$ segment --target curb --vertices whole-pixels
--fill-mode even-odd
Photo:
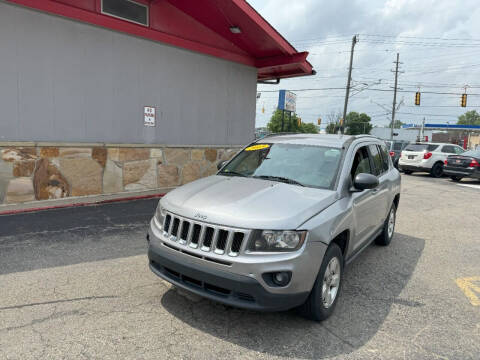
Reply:
[[[156,193],[158,194],[139,195],[135,196],[123,197],[117,197],[109,199],[97,200],[81,202],[75,202],[56,205],[42,206],[30,208],[14,209],[12,210],[0,211],[0,216],[36,212],[46,210],[69,208],[99,205],[120,202],[140,200],[146,199],[159,198],[163,197],[167,193]]]

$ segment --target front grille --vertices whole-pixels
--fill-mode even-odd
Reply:
[[[249,231],[240,229],[232,229],[205,223],[201,223],[169,213],[165,217],[163,229],[163,234],[168,241],[181,245],[187,246],[191,249],[198,249],[204,252],[212,252],[218,255],[226,255],[230,257],[234,257],[239,255],[243,249],[245,241],[248,237]],[[180,251],[184,252],[181,248]]]

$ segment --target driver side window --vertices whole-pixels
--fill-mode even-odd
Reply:
[[[358,174],[363,173],[373,174],[373,173],[370,162],[369,155],[368,151],[366,146],[359,148],[356,152],[352,166],[351,170],[351,174],[352,182]]]

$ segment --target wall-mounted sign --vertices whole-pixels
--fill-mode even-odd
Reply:
[[[145,106],[144,109],[144,126],[154,127],[156,124],[156,111],[155,107]]]
[[[280,90],[279,93],[279,98],[278,109],[280,110],[284,110],[294,112],[296,111],[296,101],[297,95],[292,92],[285,90]]]

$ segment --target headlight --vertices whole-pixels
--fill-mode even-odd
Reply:
[[[161,206],[160,201],[159,202],[156,209],[155,216],[158,222],[163,226],[165,215],[166,217],[166,210]]]
[[[249,244],[248,249],[253,252],[280,252],[293,251],[298,249],[302,246],[306,236],[307,231],[269,231],[255,232]]]

